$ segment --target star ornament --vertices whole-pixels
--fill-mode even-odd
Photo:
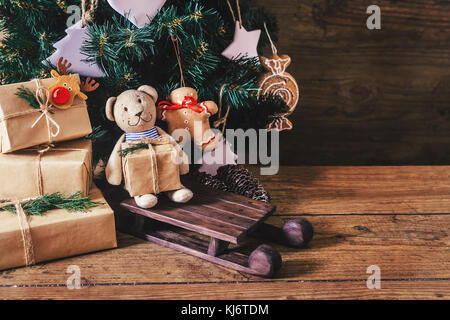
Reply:
[[[248,31],[243,27],[241,27],[239,21],[236,21],[235,31],[234,38],[232,42],[221,54],[231,60],[243,57],[250,58],[254,58],[258,56],[257,48],[261,33],[261,30]]]
[[[166,0],[108,0],[108,2],[112,8],[120,14],[125,17],[133,23],[136,27],[141,28],[150,23],[152,19],[156,16],[158,12],[165,4]]]

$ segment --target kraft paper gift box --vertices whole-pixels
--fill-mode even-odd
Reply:
[[[146,143],[148,148],[141,148],[127,154],[122,160],[122,165],[126,189],[132,197],[147,194],[157,194],[161,192],[176,190],[181,188],[179,164],[174,161],[178,157],[178,153],[168,138],[164,137],[156,139],[149,139],[133,142],[126,142],[122,144],[122,151],[126,149],[135,147],[138,143]]]
[[[54,147],[45,152],[40,152],[40,148],[32,148],[23,150],[8,154],[0,154],[0,200],[16,200],[35,197],[58,192],[66,196],[69,196],[77,192],[81,192],[83,196],[87,196],[89,192],[92,181],[92,144],[91,140],[83,139],[56,144]]]
[[[35,80],[27,82],[11,84],[0,86],[0,153],[6,153],[50,142],[56,142],[67,141],[83,137],[92,132],[92,129],[87,109],[87,103],[79,97],[76,96],[71,107],[64,110],[50,107],[49,112],[44,116],[42,110],[32,108],[28,101],[16,95],[19,88],[23,87],[30,90],[34,93],[37,89],[37,84]],[[54,78],[39,80],[42,86],[47,88],[57,80]],[[79,81],[79,75],[75,75]]]
[[[113,248],[117,247],[114,214],[97,187],[93,186],[89,196],[91,201],[104,203],[96,207],[91,208],[86,212],[70,212],[63,209],[57,209],[49,211],[40,216],[27,216],[21,220],[19,214],[4,211],[0,211],[0,270],[23,266],[45,261]]]

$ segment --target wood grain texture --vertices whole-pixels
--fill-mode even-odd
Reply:
[[[425,164],[448,164],[450,160],[449,146],[450,122],[450,3],[446,1],[429,1],[425,0],[403,1],[380,0],[375,3],[381,7],[381,30],[370,30],[366,29],[367,7],[374,3],[369,1],[347,0],[332,1],[324,0],[254,0],[255,4],[264,6],[278,17],[280,31],[277,45],[279,54],[289,54],[292,58],[292,64],[288,70],[297,80],[300,86],[300,104],[290,118],[294,123],[294,130],[281,133],[281,160],[283,164],[302,165],[323,165],[344,164],[348,165]]]
[[[450,213],[450,166],[419,166],[415,167],[399,166],[374,167],[370,166],[361,167],[344,166],[340,167],[281,167],[279,175],[275,176],[260,176],[258,167],[249,167],[250,171],[256,176],[269,191],[277,206],[276,215],[307,214],[305,215],[350,214],[407,214]]]
[[[163,197],[161,197],[156,207],[148,209],[144,209],[137,206],[135,200],[130,198],[125,200],[120,203],[120,207],[135,214],[137,214],[172,225],[176,226],[228,242],[236,244],[240,242],[252,229],[256,228],[258,224],[263,222],[268,216],[274,212],[275,206],[244,197],[240,195],[207,188],[199,184],[189,184],[189,186],[196,196],[187,204],[175,203]]]
[[[309,281],[278,283],[267,282],[249,283],[199,283],[188,284],[189,289],[184,289],[178,284],[163,284],[157,285],[141,283],[135,284],[116,284],[108,286],[106,290],[104,286],[84,286],[79,290],[69,290],[64,287],[50,287],[10,288],[0,287],[0,296],[12,299],[62,299],[78,299],[82,300],[91,299],[106,299],[110,300],[123,299],[182,300],[192,300],[225,299],[237,300],[246,299],[250,300],[257,299],[269,300],[296,299],[306,300],[315,299],[394,299],[433,299],[446,300],[450,299],[450,291],[448,283],[432,281],[383,281],[381,290],[371,290],[367,289],[365,281],[336,282],[307,282]]]
[[[24,298],[105,299],[134,298],[167,299],[309,299],[325,298],[342,299],[360,298],[369,299],[450,299],[450,229],[450,205],[445,208],[442,202],[449,179],[445,172],[446,167],[408,167],[404,168],[366,167],[322,167],[300,168],[290,167],[281,169],[280,175],[262,182],[272,196],[274,204],[281,206],[284,211],[268,218],[267,223],[278,226],[295,217],[306,216],[315,228],[315,237],[305,249],[288,248],[266,241],[282,254],[283,266],[274,279],[265,279],[231,270],[124,234],[118,233],[118,249],[105,251],[41,264],[28,268],[19,268],[0,272],[0,298]],[[398,188],[409,199],[417,198],[414,204],[417,212],[412,210],[403,214],[395,213],[405,209],[402,201],[391,201],[381,215],[380,211],[366,212],[372,205],[363,197],[368,188],[361,179],[364,175],[375,180],[365,180],[365,184],[371,184],[372,193],[382,192],[387,197]],[[366,288],[367,268],[375,264],[381,268],[382,290],[370,290]],[[69,276],[66,272],[69,265],[80,266],[82,288],[78,290],[67,290],[66,283]],[[297,202],[299,194],[304,199],[312,198],[316,212],[306,214],[290,203]],[[341,185],[353,188],[348,197],[343,191],[333,198],[317,195],[326,190],[330,192]],[[240,251],[249,253],[261,244],[260,239],[250,239],[241,245]],[[383,183],[372,183],[383,178],[393,186],[387,189]],[[363,205],[358,206],[354,194],[360,194]],[[208,241],[208,237],[192,233],[189,235]],[[345,202],[353,209],[346,212],[338,212],[345,207]],[[416,187],[415,183],[421,184],[421,188]],[[426,207],[427,212],[419,211]]]
[[[186,234],[185,229],[150,219],[145,216],[131,213],[124,210],[116,211],[117,226],[118,230],[150,242],[167,248],[176,250],[182,253],[191,255],[236,271],[261,276],[272,276],[275,270],[278,270],[281,263],[281,258],[277,268],[267,268],[263,269],[258,266],[262,265],[267,266],[267,263],[261,264],[256,263],[250,264],[250,255],[233,250],[225,251],[230,243],[212,238],[206,241],[192,235]],[[136,218],[139,222],[136,228]],[[256,258],[251,261],[261,261]],[[146,219],[142,224],[142,218]],[[267,258],[264,262],[268,262]]]
[[[448,228],[450,221],[449,216],[347,216],[328,216],[307,217],[316,228],[316,235],[308,248],[300,250],[274,245],[283,256],[284,264],[274,281],[287,280],[335,280],[367,279],[366,271],[368,266],[375,264],[382,268],[382,276],[387,279],[433,279],[450,278],[448,253],[450,242]],[[78,265],[82,272],[82,283],[105,285],[112,283],[157,283],[214,282],[224,283],[230,281],[246,282],[251,281],[261,281],[261,278],[239,273],[163,247],[120,233],[118,238],[119,248],[115,250],[110,250],[37,265],[29,268],[12,269],[1,273],[0,285],[23,285],[30,284],[45,285],[54,284],[65,285],[68,276],[65,272],[69,265]],[[240,249],[244,252],[250,252],[262,242],[252,239]],[[267,222],[280,226],[286,220],[293,217],[271,217]]]

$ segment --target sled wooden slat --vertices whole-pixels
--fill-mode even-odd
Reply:
[[[121,230],[137,237],[165,247],[189,254],[207,261],[221,265],[228,268],[251,274],[258,275],[258,272],[249,268],[248,263],[248,255],[238,252],[234,250],[230,251],[226,250],[226,246],[224,242],[214,239],[210,242],[184,235],[178,227],[169,226],[159,221],[153,221],[141,216],[135,218],[142,223],[132,222],[133,218],[127,212],[119,210],[116,214],[118,218],[118,224]],[[216,243],[220,248],[214,248],[214,255],[211,251],[211,243]]]
[[[171,202],[166,197],[160,197],[160,201],[156,207],[149,209],[143,209],[137,206],[134,199],[129,199],[122,202],[121,207],[131,212],[153,219],[205,235],[220,240],[232,243],[237,244],[260,223],[264,221],[275,210],[274,206],[249,199],[245,197],[224,192],[203,188],[202,186],[192,185],[191,187],[194,192],[194,198],[188,204],[179,204]]]

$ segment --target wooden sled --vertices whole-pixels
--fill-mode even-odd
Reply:
[[[264,239],[291,246],[297,246],[299,237],[304,237],[299,230],[298,221],[291,220],[286,223],[284,228],[279,228],[263,223],[275,210],[275,206],[247,198],[243,196],[211,189],[195,184],[184,182],[194,191],[194,197],[188,204],[179,204],[171,202],[163,195],[159,196],[159,201],[156,207],[149,209],[142,209],[135,204],[134,199],[127,198],[118,205],[110,204],[115,207],[117,227],[119,231],[130,234],[165,247],[171,248],[235,270],[250,274],[267,277],[271,277],[280,269],[282,262],[281,256],[277,250],[268,245],[262,244],[249,254],[239,252],[239,248],[231,249],[229,244],[240,245],[247,236],[251,235]],[[194,232],[207,237],[196,237],[184,234],[186,230]],[[117,194],[104,197],[113,202],[118,200]]]

